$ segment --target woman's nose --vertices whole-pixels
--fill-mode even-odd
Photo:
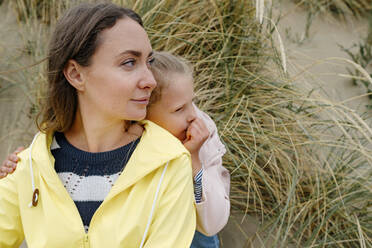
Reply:
[[[144,88],[153,89],[155,88],[157,84],[155,79],[150,69],[146,67],[144,70],[142,77],[142,79],[140,83],[140,88]]]

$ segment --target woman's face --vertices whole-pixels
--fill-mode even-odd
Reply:
[[[148,37],[144,29],[136,22],[129,18],[119,19],[113,27],[105,30],[100,33],[98,39],[98,46],[93,56],[92,56],[90,65],[82,68],[82,79],[85,85],[84,90],[78,91],[79,97],[79,106],[88,110],[89,113],[98,114],[103,118],[115,120],[142,120],[146,115],[146,108],[148,104],[151,92],[157,84],[149,68],[152,61],[152,48]]]

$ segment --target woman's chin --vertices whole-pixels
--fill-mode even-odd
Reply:
[[[139,111],[135,114],[131,115],[128,119],[129,120],[135,121],[139,121],[145,119],[146,115],[146,111]],[[141,113],[142,112],[144,113]]]

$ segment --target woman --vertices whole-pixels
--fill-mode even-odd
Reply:
[[[193,204],[193,191],[191,167],[189,154],[180,142],[168,132],[149,121],[131,122],[142,120],[145,116],[151,92],[156,85],[150,69],[152,58],[152,48],[139,16],[132,11],[112,4],[85,5],[71,9],[59,22],[51,40],[48,61],[48,77],[49,89],[39,128],[42,132],[36,135],[30,147],[18,155],[22,158],[15,173],[0,181],[0,247],[16,247],[25,238],[29,248],[36,247],[189,247],[195,230],[195,210]]]

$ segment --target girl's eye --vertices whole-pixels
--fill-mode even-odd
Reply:
[[[133,59],[127,59],[129,60],[125,60],[124,63],[123,61],[121,65],[129,67],[133,67],[135,64],[135,60]]]
[[[183,106],[175,110],[175,112],[180,112],[183,108]]]

